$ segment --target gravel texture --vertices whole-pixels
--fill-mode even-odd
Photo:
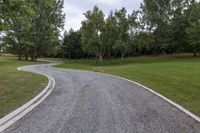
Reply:
[[[196,121],[189,116],[167,102],[156,95],[139,86],[124,80],[108,76],[94,72],[74,70],[68,70],[53,68],[48,64],[43,65],[36,65],[23,67],[24,70],[41,72],[50,75],[55,78],[56,85],[53,91],[43,102],[24,117],[4,131],[6,133],[200,133],[200,123]]]

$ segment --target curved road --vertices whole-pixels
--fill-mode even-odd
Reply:
[[[159,97],[139,86],[124,80],[104,75],[99,73],[84,71],[67,70],[52,68],[49,63],[43,65],[27,66],[22,68],[25,70],[48,74],[55,78],[56,84],[55,88],[51,94],[38,106],[20,120],[4,131],[4,133],[200,133],[200,123],[199,123],[181,111]]]

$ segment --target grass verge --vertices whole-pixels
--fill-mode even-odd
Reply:
[[[174,101],[183,106],[192,112],[200,116],[200,58],[194,58],[189,55],[173,55],[169,56],[165,56],[153,57],[149,56],[139,57],[127,58],[124,60],[124,64],[120,65],[119,63],[111,63],[106,61],[101,65],[96,65],[94,60],[79,60],[75,62],[73,61],[66,61],[64,64],[58,65],[55,67],[70,69],[76,69],[96,71],[107,73],[123,77],[135,81],[144,85],[152,89],[170,99]]]
[[[4,116],[8,113],[27,102],[39,93],[46,85],[48,81],[46,77],[36,74],[28,72],[19,71],[18,72],[17,67],[27,65],[37,64],[40,62],[35,62],[19,61],[14,57],[4,57],[0,56],[0,118]]]

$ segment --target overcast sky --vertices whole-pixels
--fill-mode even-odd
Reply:
[[[110,10],[121,9],[119,8],[124,7],[127,9],[128,13],[130,13],[134,10],[138,9],[140,6],[140,2],[141,4],[142,0],[64,0],[64,12],[66,15],[65,30],[69,30],[71,28],[75,29],[73,30],[77,30],[80,28],[81,24],[81,22],[84,18],[83,13],[84,13],[89,10],[92,10],[94,6],[94,5],[98,5],[99,8],[107,15],[109,14]]]

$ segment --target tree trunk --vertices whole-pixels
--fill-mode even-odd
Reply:
[[[68,55],[68,60],[71,60],[71,54]]]
[[[95,63],[98,64],[98,55],[96,53],[95,60],[96,60]]]
[[[21,54],[18,55],[18,60],[22,60]]]
[[[28,54],[25,55],[25,60],[28,61]]]
[[[64,52],[62,55],[62,60],[64,60],[65,56]]]
[[[18,44],[17,48],[18,60],[22,60],[22,56],[21,47],[20,39],[18,38],[19,41]]]
[[[124,53],[122,53],[121,56],[120,64],[123,64]]]
[[[18,59],[21,60],[22,60],[22,58],[21,49],[19,45],[18,50],[18,54],[17,52],[18,56]]]
[[[115,57],[113,57],[115,56],[111,57],[111,63],[114,63]]]
[[[111,59],[111,52],[109,50],[108,56],[108,60]]]
[[[193,56],[196,57],[197,55],[197,47],[196,46],[194,47]]]
[[[103,60],[102,55],[101,54],[100,56],[99,54],[99,61],[101,65]]]
[[[36,61],[38,56],[38,53],[36,51],[34,54],[34,61]]]
[[[33,55],[32,57],[31,55],[31,61],[35,60],[34,59]]]

